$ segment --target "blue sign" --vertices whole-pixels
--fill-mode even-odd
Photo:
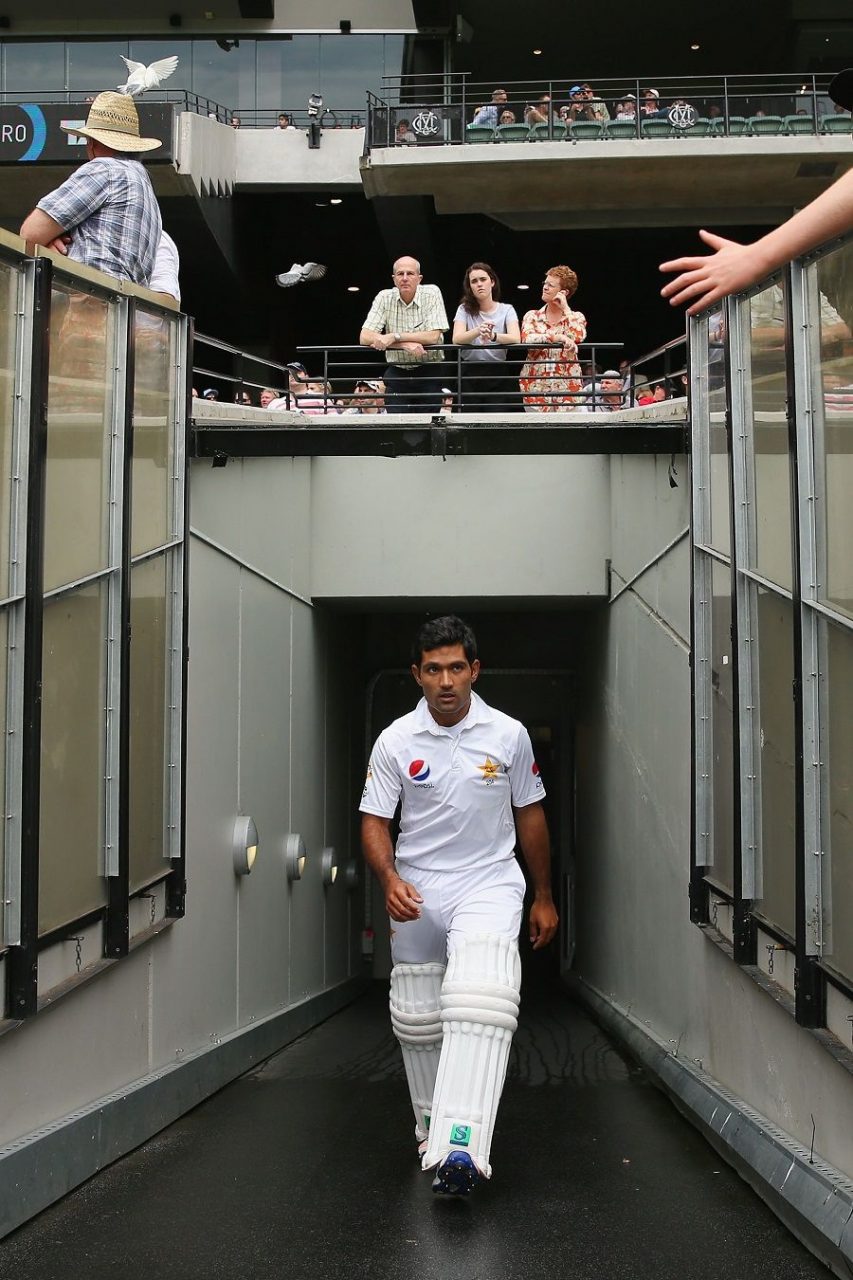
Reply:
[[[0,107],[0,165],[32,163],[75,166],[86,159],[84,138],[64,132],[62,127],[77,127],[85,125],[90,102],[42,104],[30,103],[5,104]],[[173,106],[163,103],[137,103],[142,136],[160,138],[163,145],[156,152],[144,154],[145,163],[172,160],[172,128]]]

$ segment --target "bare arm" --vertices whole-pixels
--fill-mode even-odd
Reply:
[[[390,819],[368,814],[362,814],[362,847],[365,860],[378,879],[385,895],[386,909],[392,920],[399,922],[417,919],[420,915],[419,905],[422,899],[416,888],[399,877],[394,868],[394,853],[390,833]]]
[[[558,918],[551,893],[551,867],[549,834],[541,802],[515,809],[515,820],[518,838],[524,859],[533,882],[534,898],[529,917],[530,939],[534,949],[539,949],[549,944],[557,930]]]
[[[30,243],[47,247],[52,246],[54,241],[65,235],[65,229],[41,209],[36,208],[31,211],[22,224],[19,233],[21,237]]]
[[[689,301],[688,314],[695,314],[724,296],[746,288],[788,261],[810,250],[820,243],[853,228],[853,167],[828,189],[783,224],[752,244],[743,245],[702,230],[699,237],[715,251],[711,256],[681,258],[660,264],[660,271],[680,273],[676,279],[665,285],[661,292],[674,305]]]

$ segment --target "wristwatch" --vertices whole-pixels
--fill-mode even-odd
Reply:
[[[391,336],[393,342],[397,342],[401,341],[401,335],[395,332]]]

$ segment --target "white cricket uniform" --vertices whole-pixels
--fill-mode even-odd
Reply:
[[[393,924],[392,953],[394,963],[443,963],[462,936],[477,934],[519,935],[525,882],[514,855],[516,839],[512,809],[540,801],[545,794],[528,733],[520,722],[490,707],[474,692],[466,719],[449,728],[435,722],[423,697],[414,711],[398,719],[381,733],[372,752],[360,808],[361,812],[391,819],[402,802],[400,833],[396,849],[396,869],[401,878],[415,885],[424,899],[419,920]]]

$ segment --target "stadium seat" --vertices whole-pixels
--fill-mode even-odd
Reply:
[[[748,132],[754,135],[777,135],[782,132],[783,120],[781,116],[773,115],[767,115],[763,116],[752,116],[747,120]]]
[[[678,131],[674,130],[669,121],[665,119],[651,119],[642,121],[642,133],[644,137],[650,138],[673,137]]]
[[[572,140],[595,139],[600,139],[602,135],[602,123],[595,121],[574,121],[571,126],[570,135]]]
[[[465,137],[466,142],[473,143],[482,143],[494,141],[495,131],[491,127],[470,124],[466,126]]]
[[[501,142],[524,141],[528,140],[530,136],[530,130],[528,126],[524,124],[507,124],[509,125],[498,126],[495,132],[496,140]]]
[[[705,117],[697,117],[693,126],[684,131],[685,136],[690,137],[706,137],[717,131],[713,129],[714,121]]]
[[[728,122],[728,135],[733,136],[744,135],[747,131],[747,118],[740,116],[730,116]]]
[[[629,120],[611,120],[606,122],[604,127],[605,137],[610,138],[634,138],[638,137],[636,123]]]
[[[811,114],[805,115],[785,115],[784,120],[785,132],[789,134],[813,134],[817,131],[814,119]]]
[[[564,140],[567,136],[568,131],[566,125],[561,122],[556,122],[549,128],[548,124],[539,123],[533,126],[530,131],[530,141],[537,140],[543,141],[554,140]]]
[[[853,118],[849,115],[833,115],[820,117],[820,129],[822,133],[843,134],[850,134],[853,127]]]

